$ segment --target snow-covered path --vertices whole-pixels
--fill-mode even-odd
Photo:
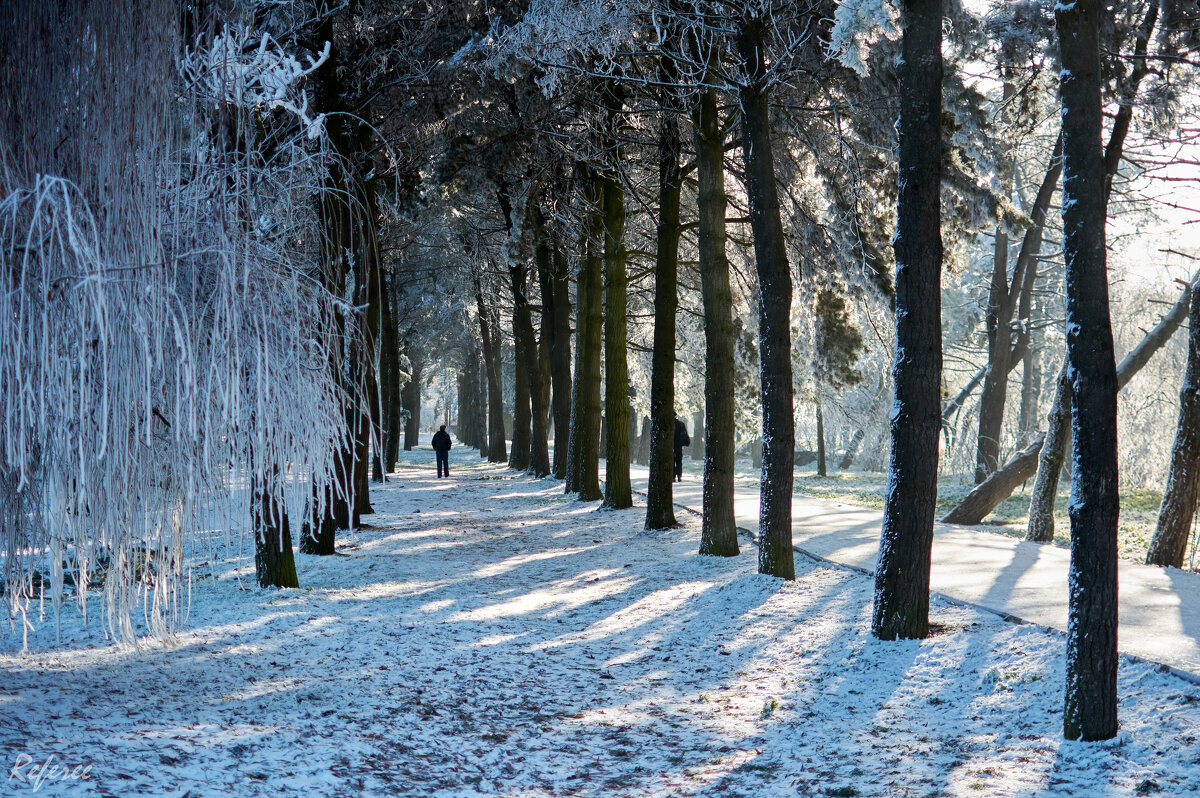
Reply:
[[[92,767],[85,781],[45,780],[38,794],[105,795],[597,795],[1069,795],[1200,794],[1200,690],[1145,663],[1121,663],[1122,736],[1102,745],[1061,742],[1062,637],[967,608],[934,602],[938,633],[924,642],[878,643],[869,636],[871,585],[866,576],[799,558],[794,584],[757,576],[753,549],[730,561],[698,557],[696,524],[664,533],[642,533],[643,509],[605,513],[562,495],[559,482],[530,480],[456,448],[451,480],[434,479],[431,452],[411,452],[390,484],[375,488],[373,527],[341,538],[342,558],[300,558],[300,590],[264,591],[252,587],[251,562],[240,560],[195,587],[191,621],[175,647],[132,651],[105,645],[95,630],[80,630],[73,609],[64,613],[64,644],[55,650],[52,621],[31,637],[32,654],[17,654],[10,636],[0,657],[0,750],[9,768],[23,756],[35,763]],[[4,794],[20,795],[34,786],[9,777]]]

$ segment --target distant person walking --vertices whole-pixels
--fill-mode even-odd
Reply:
[[[438,477],[449,477],[449,467],[448,458],[449,452],[452,447],[451,439],[449,435],[446,431],[446,425],[441,425],[438,432],[433,435],[431,443],[436,455]]]
[[[674,444],[674,481],[682,481],[683,469],[682,459],[684,446],[689,446],[691,442],[685,423],[676,416],[675,421]]]

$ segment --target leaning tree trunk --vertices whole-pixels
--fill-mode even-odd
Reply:
[[[1015,489],[1034,475],[1037,469],[1038,457],[1043,445],[1045,434],[1039,434],[1030,445],[1016,454],[1001,468],[996,470],[982,483],[978,485],[950,512],[942,520],[947,523],[970,525],[979,524],[999,503],[1012,494]]]
[[[1071,436],[1070,418],[1072,410],[1072,396],[1070,384],[1060,372],[1059,385],[1048,419],[1047,442],[1039,464],[1030,506],[1027,540],[1038,542],[1052,542],[1054,534],[1054,508],[1060,476]],[[1122,360],[1116,368],[1117,390],[1122,390],[1129,382],[1170,339],[1180,327],[1187,316],[1192,292],[1200,286],[1200,270],[1192,277],[1173,306]]]
[[[475,281],[476,302],[482,343],[484,364],[487,378],[488,432],[488,462],[503,463],[507,461],[505,429],[503,411],[503,397],[501,379],[501,357],[498,325],[494,321],[484,300],[481,286],[477,277]]]
[[[845,470],[851,467],[858,453],[860,447],[865,436],[865,432],[860,427],[853,435],[850,442],[847,446],[838,467],[841,470]]]
[[[786,254],[773,160],[764,42],[766,23],[761,19],[744,20],[738,33],[738,46],[747,78],[740,89],[746,191],[748,196],[759,287],[759,339],[761,402],[763,411],[763,463],[760,482],[759,549],[759,572],[794,580],[791,513],[794,474],[794,433],[790,319],[792,292],[791,273]]]
[[[659,168],[659,216],[655,275],[654,322],[650,409],[649,471],[645,528],[652,530],[678,526],[673,509],[673,493],[675,405],[676,315],[678,305],[677,280],[680,236],[680,197],[683,177],[679,162],[681,145],[678,118],[673,103],[673,90],[663,90],[663,108],[660,113]],[[664,85],[671,86],[676,79],[673,61],[664,58],[662,72]]]
[[[1200,487],[1200,290],[1192,289],[1190,306],[1188,357],[1183,385],[1180,392],[1180,411],[1167,482],[1156,527],[1146,558],[1147,564],[1182,568]]]
[[[902,58],[899,68],[899,181],[896,234],[893,241],[896,263],[896,346],[893,367],[895,398],[891,419],[891,453],[878,565],[872,631],[879,639],[920,638],[928,635],[929,578],[937,488],[938,442],[940,431],[941,340],[940,291],[942,244],[940,225],[940,194],[942,163],[942,0],[901,0]]]
[[[1062,63],[1060,86],[1063,138],[1063,244],[1067,306],[1067,357],[1074,398],[1073,425],[1075,471],[1069,512],[1072,533],[1068,615],[1064,734],[1069,739],[1099,740],[1112,738],[1117,732],[1117,530],[1119,510],[1117,448],[1117,379],[1109,312],[1105,240],[1106,209],[1104,160],[1101,150],[1102,118],[1099,28],[1104,9],[1098,0],[1078,0],[1054,8]]]
[[[605,421],[609,432],[606,442],[606,472],[603,506],[608,509],[624,509],[632,506],[632,490],[630,478],[630,447],[627,432],[630,406],[629,401],[627,350],[627,287],[626,254],[623,239],[625,219],[623,189],[615,174],[603,175],[605,301],[604,338]]]
[[[601,417],[600,399],[602,330],[603,326],[602,259],[597,255],[604,233],[601,183],[589,172],[582,170],[587,203],[591,206],[583,247],[584,253],[578,278],[576,367],[572,391],[566,491],[576,493],[581,501],[594,501],[603,497],[599,484],[598,466]]]
[[[1054,537],[1054,510],[1062,464],[1070,441],[1070,425],[1072,410],[1073,389],[1069,375],[1068,364],[1064,363],[1057,378],[1054,398],[1047,418],[1048,424],[1038,464],[1031,499],[1026,539],[1035,542],[1052,542]]]

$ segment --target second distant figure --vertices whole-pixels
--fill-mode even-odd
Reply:
[[[444,477],[449,477],[449,469],[448,456],[452,445],[450,436],[446,431],[446,426],[442,424],[438,431],[433,435],[431,443],[436,455],[437,469],[437,475],[439,478]]]
[[[683,448],[691,443],[685,423],[676,416],[675,421],[674,446],[674,481],[682,481],[683,469],[682,459],[683,457]]]

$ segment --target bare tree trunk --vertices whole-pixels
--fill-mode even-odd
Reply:
[[[738,46],[746,77],[739,90],[741,108],[746,190],[749,204],[759,288],[759,341],[761,400],[763,411],[763,464],[760,482],[759,548],[759,573],[794,580],[791,513],[794,478],[794,432],[790,318],[792,291],[791,273],[786,254],[773,159],[764,40],[767,28],[764,19],[743,20],[738,33]]]
[[[523,323],[518,317],[521,313],[515,302],[512,319],[514,356],[513,415],[512,441],[508,462],[510,467],[519,471],[528,470],[530,459],[531,427],[532,423],[529,360],[531,356],[536,362],[536,350],[527,352],[523,326],[530,326],[528,306],[522,300],[524,317]],[[521,273],[517,276],[510,276],[513,292],[517,292],[517,281],[526,279],[525,269],[522,265],[515,268]],[[532,338],[532,327],[528,330]]]
[[[477,277],[475,281],[476,300],[482,343],[484,364],[487,377],[488,415],[488,462],[505,463],[507,459],[501,376],[501,358],[498,326],[484,300],[480,283]]]
[[[1073,390],[1069,377],[1067,364],[1064,362],[1056,382],[1056,391],[1048,418],[1048,423],[1032,493],[1026,539],[1035,542],[1052,542],[1054,535],[1054,509],[1062,465],[1070,438],[1070,425]]]
[[[419,445],[419,434],[422,398],[421,393],[421,383],[423,379],[424,355],[422,351],[414,347],[409,347],[407,354],[410,366],[410,380],[405,385],[402,391],[404,408],[407,412],[404,431],[404,451],[411,451],[414,447]]]
[[[553,470],[555,478],[566,478],[568,441],[571,427],[572,401],[571,396],[571,309],[569,287],[569,270],[565,256],[560,247],[556,246],[552,253],[553,268],[550,291],[543,290],[543,303],[548,295],[553,298],[553,336],[550,356],[551,362],[550,370],[553,396],[554,430],[554,455]]]
[[[725,248],[726,232],[726,196],[724,178],[724,144],[715,89],[709,88],[701,93],[695,116],[695,145],[698,177],[699,261],[704,318],[705,350],[704,474],[700,554],[716,556],[736,556],[739,552],[734,512],[735,426],[733,393],[729,388],[734,383],[734,337],[732,321],[732,296]],[[692,439],[700,437],[698,429]]]
[[[839,469],[845,470],[851,467],[857,455],[859,449],[865,436],[863,429],[856,430],[849,443],[839,464]]]
[[[566,491],[577,493],[581,501],[593,501],[603,497],[599,484],[598,463],[599,457],[598,438],[601,422],[600,402],[602,330],[603,326],[602,259],[597,255],[604,233],[601,183],[585,168],[582,177],[587,202],[591,207],[587,232],[583,245],[584,253],[578,278],[577,307],[577,352],[571,402],[570,434],[568,452]]]
[[[1101,740],[1113,737],[1117,731],[1117,529],[1119,510],[1117,448],[1117,375],[1109,315],[1105,239],[1107,197],[1104,192],[1105,166],[1101,150],[1102,118],[1099,29],[1104,10],[1098,0],[1081,0],[1054,8],[1062,61],[1060,87],[1063,139],[1063,247],[1066,270],[1068,376],[1073,386],[1073,422],[1075,477],[1069,510],[1072,534],[1068,616],[1064,735],[1069,739]]]
[[[659,168],[659,216],[655,275],[654,328],[650,407],[651,414],[646,529],[662,529],[678,526],[673,509],[674,435],[675,429],[675,388],[677,277],[680,235],[680,197],[683,178],[679,163],[681,144],[678,119],[672,89],[663,90],[663,108],[660,113]],[[672,59],[664,58],[662,62],[663,81],[668,87],[677,81]]]
[[[391,310],[391,301],[390,290],[385,290],[383,301],[384,318],[383,323],[382,350],[384,354],[384,403],[385,419],[384,470],[385,474],[393,472],[397,461],[401,435],[401,399],[399,335],[396,323]]]
[[[289,520],[281,488],[268,489],[259,478],[251,478],[251,504],[252,530],[255,537],[255,556],[256,578],[260,587],[294,588],[299,587],[292,545]]]
[[[819,477],[827,477],[825,433],[822,409],[819,399],[816,404],[817,440],[817,471]]]
[[[1118,169],[1122,158],[1124,142],[1130,128],[1138,87],[1149,71],[1149,63],[1146,57],[1147,48],[1157,21],[1159,5],[1151,2],[1135,38],[1134,66],[1122,89],[1121,98],[1103,154],[1103,184],[1093,189],[1101,191],[1106,209],[1111,194],[1112,180]],[[1055,438],[1048,435],[1039,467],[1039,481],[1042,480],[1042,469],[1046,470],[1045,479],[1048,487],[1053,486],[1055,492],[1035,490],[1034,499],[1043,503],[1031,505],[1030,516],[1031,520],[1030,535],[1034,535],[1035,515],[1038,539],[1044,538],[1049,528],[1049,540],[1053,538],[1053,497],[1057,491],[1057,481],[1063,467],[1069,429],[1065,425]],[[1173,327],[1159,343],[1152,342],[1153,335],[1148,335],[1122,362],[1118,369],[1118,390],[1150,357],[1174,331]],[[1125,380],[1121,382],[1121,372],[1127,365],[1130,370]],[[1179,318],[1187,314],[1185,302]]]
[[[1167,482],[1156,527],[1146,558],[1147,564],[1182,568],[1191,526],[1200,492],[1200,289],[1190,291],[1189,340],[1188,357],[1183,385],[1180,391],[1180,411]]]
[[[938,442],[940,431],[941,342],[940,287],[942,248],[940,224],[940,194],[942,163],[942,0],[901,0],[902,58],[899,68],[899,181],[897,229],[893,241],[896,263],[896,348],[893,366],[895,401],[891,419],[891,457],[878,564],[872,632],[879,639],[922,638],[928,635],[929,577],[937,488]]]
[[[626,254],[623,238],[625,219],[623,188],[615,174],[606,174],[602,176],[604,211],[604,261],[605,283],[604,348],[605,416],[608,433],[605,444],[606,470],[603,505],[606,509],[624,509],[632,506],[632,490],[630,476],[630,451],[628,434],[629,396],[627,353],[627,287]]]
[[[942,521],[949,523],[969,525],[978,524],[1002,501],[1013,493],[1016,488],[1033,476],[1037,469],[1038,455],[1042,448],[1045,435],[1040,433],[1029,446],[1020,451],[1001,468],[993,471],[986,480],[975,487]]]

